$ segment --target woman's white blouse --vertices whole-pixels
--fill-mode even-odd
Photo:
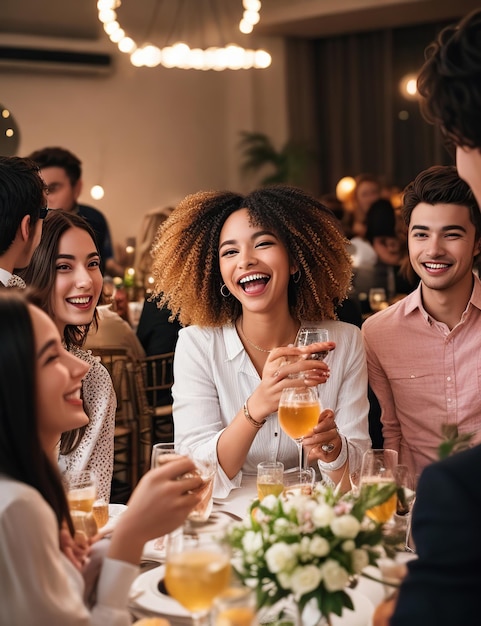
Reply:
[[[113,470],[115,421],[117,401],[112,381],[109,373],[98,357],[94,356],[89,352],[76,348],[72,348],[71,353],[92,365],[82,382],[82,389],[84,408],[90,420],[78,447],[72,452],[66,455],[59,455],[59,468],[62,473],[85,470],[91,470],[95,472],[97,481],[97,497],[109,503]]]
[[[90,610],[83,602],[84,581],[82,576],[60,550],[58,523],[52,510],[36,489],[0,474],[0,577],[3,599],[0,603],[0,624],[10,625],[81,626],[91,625],[100,626],[130,626],[132,620],[127,607],[129,589],[139,570],[131,564],[107,558],[103,562],[98,581],[95,605]]]
[[[203,456],[214,453],[221,431],[234,419],[246,400],[260,383],[260,378],[234,327],[210,328],[191,326],[180,330],[174,359],[173,410],[176,441],[187,445]],[[326,383],[318,387],[322,409],[332,408],[339,431],[347,440],[350,474],[355,474],[360,468],[362,453],[371,446],[368,427],[367,365],[359,327],[339,321],[325,320],[318,324],[328,329],[330,340],[336,342],[336,348],[325,358],[330,368],[330,377]],[[231,480],[218,468],[213,495],[220,498],[226,497],[233,488],[240,487],[243,473],[256,475],[257,463],[268,460],[281,460],[286,468],[298,465],[297,445],[279,427],[276,411],[256,435],[241,471]]]

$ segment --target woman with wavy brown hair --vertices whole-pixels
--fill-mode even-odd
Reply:
[[[108,502],[110,498],[114,456],[114,438],[116,399],[114,388],[108,370],[90,352],[83,349],[88,331],[92,323],[96,324],[96,308],[102,289],[103,280],[100,268],[100,255],[93,230],[82,216],[59,210],[51,210],[45,220],[41,239],[29,265],[22,275],[26,283],[36,290],[40,306],[54,321],[63,339],[66,349],[85,361],[91,366],[82,383],[84,407],[89,417],[89,423],[81,428],[63,433],[60,443],[59,465],[63,474],[89,469],[96,473],[98,497]]]
[[[335,307],[346,298],[351,282],[351,267],[344,236],[331,212],[311,196],[297,188],[282,185],[262,188],[245,196],[229,192],[200,192],[186,197],[161,227],[154,243],[152,272],[155,280],[155,295],[160,297],[159,306],[167,305],[185,328],[180,331],[175,353],[173,395],[175,439],[207,455],[216,449],[219,467],[214,493],[220,498],[241,485],[242,474],[255,474],[257,462],[277,458],[288,467],[297,465],[296,445],[278,426],[277,411],[281,390],[294,386],[318,386],[322,408],[318,424],[304,440],[304,448],[310,463],[318,463],[319,470],[347,489],[350,475],[358,471],[362,454],[369,445],[368,427],[367,372],[359,328],[335,320]],[[300,348],[292,346],[301,322],[317,322],[329,330],[331,343]],[[326,363],[308,357],[321,348],[333,351]]]

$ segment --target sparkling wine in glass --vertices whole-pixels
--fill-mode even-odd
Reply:
[[[317,424],[321,410],[317,389],[316,387],[294,387],[284,389],[281,394],[278,410],[278,415],[279,423],[284,432],[296,442],[298,448],[299,460],[299,470],[302,470],[302,444],[304,436]]]
[[[329,341],[328,330],[323,328],[306,326],[301,326],[298,332],[295,343],[296,346],[306,346],[314,343],[325,342]],[[323,360],[327,357],[328,351],[324,351],[312,353],[309,358],[317,360]]]
[[[88,470],[83,471],[67,472],[64,479],[70,513],[75,530],[89,537],[94,536],[97,531],[97,525],[93,513],[93,507],[96,500],[97,488],[97,483],[95,473]]]
[[[374,486],[378,489],[391,485],[393,488],[392,496],[382,503],[366,511],[366,515],[379,524],[384,524],[391,520],[396,512],[397,500],[397,492],[395,474],[395,469],[397,465],[398,455],[396,451],[388,449],[371,449],[364,452],[361,468],[360,483],[361,489],[364,487]]]
[[[209,534],[193,535],[184,533],[182,528],[167,537],[166,548],[165,585],[170,596],[176,600],[191,613],[194,626],[208,625],[210,612],[214,599],[226,590],[229,585],[231,578],[230,550],[225,542],[212,538]]]
[[[279,461],[266,461],[258,463],[257,467],[257,487],[258,499],[261,500],[268,495],[273,495],[278,496],[283,492],[284,488],[283,478],[284,472],[284,464]]]

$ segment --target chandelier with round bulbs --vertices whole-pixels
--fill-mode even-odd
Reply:
[[[161,48],[149,42],[139,45],[129,36],[119,23],[116,10],[121,6],[121,0],[97,0],[98,17],[111,41],[116,44],[121,52],[129,54],[131,63],[137,67],[155,67],[160,64],[167,68],[174,68],[204,70],[247,69],[255,68],[262,69],[269,67],[272,60],[271,55],[263,49],[247,49],[236,44],[230,44],[222,47],[196,48],[190,48],[187,43],[179,42]],[[261,0],[242,0],[244,10],[239,25],[239,31],[243,34],[250,34],[260,19]]]

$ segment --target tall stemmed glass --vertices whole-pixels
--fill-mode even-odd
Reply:
[[[325,342],[329,341],[328,329],[311,326],[301,326],[297,334],[295,342],[295,346],[306,346],[314,343]],[[311,354],[309,359],[324,360],[328,353],[328,351],[322,351]]]
[[[294,440],[298,446],[299,462],[299,471],[302,472],[302,444],[304,436],[318,423],[321,407],[316,387],[304,387],[298,387],[286,388],[281,393],[278,410],[278,417],[280,425],[284,432]]]
[[[208,617],[215,598],[223,592],[229,586],[231,575],[230,550],[225,542],[212,538],[209,534],[197,535],[186,534],[182,528],[168,536],[166,544],[166,554],[165,585],[169,594],[191,613],[194,626],[207,626],[209,622]]]

